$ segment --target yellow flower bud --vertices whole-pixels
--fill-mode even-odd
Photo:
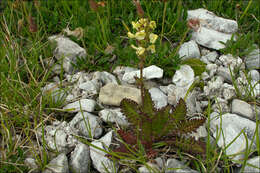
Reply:
[[[137,47],[133,45],[130,46],[137,51],[136,52],[136,53],[138,56],[141,55],[145,52],[145,48],[141,47]]]
[[[133,33],[129,32],[127,34],[129,38],[135,38],[135,35]]]
[[[134,29],[139,30],[140,26],[139,22],[132,22],[132,25]]]
[[[158,37],[158,35],[152,33],[149,35],[150,43],[154,44]]]
[[[144,27],[148,25],[147,24],[148,20],[145,18],[141,18],[141,20],[140,18],[138,22],[140,23],[141,26],[142,24]]]
[[[149,50],[152,52],[150,53],[155,53],[155,45],[153,44],[151,45],[146,49]]]
[[[140,31],[135,34],[135,38],[138,40],[143,40],[144,39],[146,35],[145,30],[142,30]]]
[[[149,26],[151,29],[155,29],[156,27],[156,22],[155,21],[151,21],[149,24]]]

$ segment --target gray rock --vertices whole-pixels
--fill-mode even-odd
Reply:
[[[219,59],[222,63],[224,67],[229,68],[229,66],[232,71],[235,70],[233,69],[237,67],[241,67],[241,66],[243,62],[241,58],[239,57],[234,57],[230,54],[226,54],[228,55],[221,55],[219,58]]]
[[[183,172],[187,173],[185,172],[192,173],[198,173],[197,171],[193,170],[185,165],[185,164],[181,162],[176,159],[172,158],[171,158],[167,160],[166,165],[166,169],[165,173],[185,173]]]
[[[57,157],[52,160],[51,161],[47,166],[47,168],[42,172],[45,173],[69,173],[68,161],[67,156],[63,153],[61,153],[61,154],[57,156]]]
[[[138,168],[139,172],[142,173],[156,173],[161,172],[160,167],[159,169],[158,165],[148,162],[146,166],[142,166]]]
[[[209,77],[211,77],[215,75],[217,71],[218,66],[215,64],[207,64],[206,66],[206,70],[209,71]]]
[[[169,85],[168,88],[168,103],[172,105],[177,105],[177,102],[178,104],[180,98],[184,98],[185,94],[186,96],[187,88],[180,87],[173,85]]]
[[[109,173],[110,172],[114,172],[114,169],[117,173],[118,168],[118,164],[114,162],[107,157],[106,156],[107,153],[91,146],[90,147],[90,154],[93,165],[100,173],[107,173],[107,169]],[[108,148],[111,144],[113,136],[113,131],[110,131],[98,141],[93,141],[91,144],[101,149],[105,150],[109,149]]]
[[[220,90],[224,82],[224,79],[222,77],[218,76],[217,77],[210,79],[212,80],[208,82],[206,86],[204,86],[204,94],[207,96],[211,96],[209,97],[213,98],[217,95],[220,95],[221,90],[220,92]]]
[[[229,69],[226,67],[220,66],[219,68],[218,66],[217,73],[217,74],[225,79],[223,80],[229,83],[232,83],[232,79]]]
[[[259,81],[260,79],[260,75],[258,71],[256,70],[252,70],[248,72],[248,78],[249,76],[252,80],[256,81]]]
[[[42,89],[43,94],[46,98],[47,99],[54,103],[57,103],[65,101],[65,100],[67,96],[67,92],[64,90],[59,88],[57,83],[49,83],[49,84],[42,88]]]
[[[217,142],[218,146],[224,148],[228,145],[230,146],[226,148],[226,153],[231,159],[236,160],[240,160],[244,158],[243,151],[245,151],[246,147],[246,140],[243,134],[237,135],[243,130],[246,135],[248,139],[248,145],[251,145],[251,142],[253,142],[253,148],[255,148],[256,140],[257,139],[253,139],[254,134],[256,129],[256,123],[248,119],[239,116],[235,114],[226,113],[221,116],[218,115],[218,113],[216,117],[216,113],[212,113],[210,116],[210,129],[213,134],[215,138],[219,135],[219,139]],[[234,139],[235,138],[237,139],[230,145],[229,145]]]
[[[172,82],[177,85],[176,86],[180,87],[184,87],[189,88],[191,84],[192,84],[194,80],[194,75],[195,77],[193,69],[188,65],[182,65],[179,70],[176,71],[172,79]]]
[[[260,49],[258,48],[256,49],[254,49],[249,55],[245,57],[245,62],[247,69],[260,69]]]
[[[215,51],[213,51],[205,55],[206,58],[209,62],[214,63],[218,56],[218,53]]]
[[[163,69],[160,68],[154,65],[147,67],[143,69],[143,76],[145,80],[158,78],[162,78],[163,74]],[[140,77],[140,70],[137,71],[127,72],[123,75],[123,76],[122,80],[127,82],[129,83],[133,83],[135,82],[135,78],[134,78],[135,76]]]
[[[256,157],[250,159],[246,162],[247,164],[244,169],[243,173],[252,173],[250,172],[255,173],[260,172],[260,156],[256,156]],[[257,168],[247,165],[250,164],[256,166]],[[241,170],[240,173],[242,173]]]
[[[129,124],[126,118],[120,110],[121,109],[104,109],[99,112],[99,115],[104,122],[109,123],[115,123],[119,125],[120,126],[124,126],[124,127],[129,125]]]
[[[96,80],[101,81],[103,85],[105,85],[109,83],[118,84],[117,80],[115,76],[105,71],[101,72],[95,72],[93,75],[93,79]]]
[[[97,81],[99,80],[90,80],[92,81],[88,81],[79,85],[78,87],[83,90],[84,90],[86,95],[94,95],[98,94],[99,91],[101,86],[103,85],[99,82]]]
[[[39,168],[34,158],[26,158],[24,162],[26,166],[30,168],[30,172],[33,173],[39,173],[39,171],[40,173]]]
[[[55,48],[54,53],[55,58],[59,60],[61,62],[63,62],[63,67],[64,71],[68,73],[72,73],[73,69],[72,63],[75,63],[77,58],[80,57],[86,57],[86,53],[85,49],[84,49],[77,44],[66,37],[60,36],[56,35],[58,36],[52,36],[48,38],[50,41],[51,42],[55,42],[57,43],[57,47]]]
[[[57,121],[52,123],[54,124],[45,126],[43,133],[42,134],[42,129],[41,127],[37,129],[37,136],[38,140],[42,142],[42,143],[45,142],[48,147],[52,150],[59,152],[69,153],[75,146],[78,142],[74,137],[73,135],[78,135],[78,131],[72,127],[66,122],[65,121],[63,122],[62,122]],[[43,136],[44,134],[44,139],[45,141],[43,141]]]
[[[213,96],[216,97],[215,102],[212,106],[213,107],[211,107],[213,111],[220,113],[225,113],[230,112],[230,109],[228,105],[228,101],[220,97]]]
[[[202,80],[206,81],[207,80],[210,78],[209,74],[206,72],[204,72],[201,74]]]
[[[161,169],[163,169],[165,166],[165,160],[160,157],[158,157],[154,159],[156,163],[159,167]]]
[[[222,93],[224,100],[227,100],[228,101],[236,96],[236,94],[235,89],[233,85],[230,85],[226,83],[224,83],[222,87]]]
[[[192,37],[191,39],[196,41],[199,45],[205,46],[205,47],[213,49],[218,50],[225,48],[225,45],[219,42],[223,42],[225,43],[232,38],[232,34],[228,34],[216,31],[212,29],[209,29],[205,27],[200,27],[198,31],[196,32],[192,32]]]
[[[100,91],[99,96],[99,100],[102,104],[109,105],[119,106],[121,101],[125,98],[131,99],[138,103],[141,103],[141,94],[139,89],[131,87],[116,85],[118,84],[109,83],[108,84],[101,88]]]
[[[234,99],[232,102],[232,113],[236,114],[252,119],[254,119],[255,116],[251,107],[251,105],[244,101],[238,99]]]
[[[78,72],[72,75],[67,74],[65,77],[68,82],[73,83],[77,83],[77,85],[79,85],[85,82],[90,80],[90,79],[87,73],[80,71],[82,72]]]
[[[79,143],[75,148],[71,155],[70,159],[69,164],[72,170],[72,172],[83,173],[89,172],[91,162],[90,157],[90,151],[89,146],[85,145],[86,144]]]
[[[64,107],[63,106],[63,110],[67,111],[68,112],[78,112],[83,111],[92,112],[94,111],[96,106],[96,102],[94,100],[90,99],[80,99],[80,100],[69,104]]]
[[[74,128],[79,130],[79,134],[83,135],[87,137],[91,137],[98,138],[100,137],[103,131],[102,126],[101,128],[101,123],[98,117],[88,112],[78,112],[74,118],[69,123],[71,127],[75,127]]]
[[[157,109],[161,108],[167,105],[168,104],[167,101],[167,97],[160,89],[153,87],[155,88],[151,88],[149,91],[150,93],[155,106]]]
[[[225,33],[229,33],[230,34],[235,33],[238,29],[238,25],[236,21],[235,20],[231,20],[216,16],[215,14],[205,9],[201,8],[194,10],[188,10],[188,15],[187,19],[198,19],[201,21],[200,24],[201,26],[213,29],[213,30]]]
[[[194,40],[191,40],[191,41],[183,43],[180,47],[179,51],[178,53],[180,57],[184,57],[181,59],[196,58],[200,58],[200,52],[199,48],[197,44]]]

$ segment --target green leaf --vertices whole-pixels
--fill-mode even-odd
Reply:
[[[140,119],[140,115],[141,116],[139,112],[140,112],[138,104],[134,101],[129,99],[124,98],[121,102],[120,105],[121,108],[123,113],[124,113],[131,123],[135,124],[134,125],[138,126],[138,123]]]
[[[150,94],[148,90],[146,89],[144,89],[144,102],[141,108],[143,113],[150,115],[148,116],[152,116],[155,112],[155,107]]]
[[[182,61],[182,64],[184,64],[188,65],[194,70],[195,76],[200,76],[206,69],[206,64],[199,59],[197,58],[188,58],[190,59],[186,59]]]
[[[176,120],[176,123],[182,121],[186,119],[187,109],[185,101],[181,98],[178,103],[176,107],[175,107],[173,111],[170,115]]]

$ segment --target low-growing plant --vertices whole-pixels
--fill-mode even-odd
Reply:
[[[145,16],[139,8],[139,15],[141,18],[136,22],[132,22],[132,26],[136,31],[136,33],[132,33],[128,30],[128,37],[136,40],[137,46],[132,44],[131,47],[136,50],[136,53],[139,59],[140,77],[135,77],[137,85],[140,87],[141,93],[141,103],[139,104],[132,100],[126,98],[121,101],[120,106],[122,110],[132,125],[130,130],[122,129],[117,130],[118,135],[122,138],[122,142],[119,147],[112,151],[124,155],[127,153],[138,153],[139,150],[143,150],[146,154],[146,158],[153,158],[157,156],[162,146],[168,146],[180,149],[183,151],[191,153],[204,155],[206,152],[206,144],[200,140],[196,141],[194,138],[185,136],[186,135],[193,132],[205,122],[206,118],[197,116],[188,118],[186,105],[183,99],[180,99],[179,102],[175,108],[169,105],[166,106],[159,109],[156,109],[150,94],[148,90],[144,86],[143,68],[146,58],[149,53],[155,53],[155,43],[158,37],[157,35],[151,32],[157,27],[155,21],[151,21],[147,18],[142,17]]]
[[[251,32],[249,32],[245,34],[233,34],[230,40],[229,39],[226,43],[220,42],[225,45],[225,48],[221,49],[220,52],[224,54],[228,54],[229,53],[236,57],[237,56],[238,56],[243,59],[243,58],[249,54],[255,49],[256,49],[256,45],[253,43],[255,43],[257,38],[259,38],[259,33]]]

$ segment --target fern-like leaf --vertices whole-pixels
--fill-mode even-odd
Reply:
[[[141,117],[140,116],[140,112],[138,104],[134,101],[133,100],[124,98],[121,102],[120,105],[122,112],[127,116],[128,120],[136,126],[138,126],[138,123]]]
[[[149,91],[150,90],[144,89],[144,102],[141,108],[141,111],[144,113],[150,115],[148,116],[152,116],[155,112],[156,110],[154,104],[152,100],[151,95]]]
[[[171,116],[173,116],[176,121],[176,123],[177,123],[186,119],[187,109],[185,101],[181,98],[178,103],[174,109],[171,114]]]
[[[187,152],[193,154],[200,154],[205,155],[206,151],[206,146],[205,142],[199,141],[201,140],[196,141],[195,138],[191,137],[186,139],[187,138],[181,137],[176,136],[170,140],[166,140],[165,143],[170,146],[181,149],[182,151]]]
[[[194,132],[201,126],[205,123],[206,119],[203,117],[199,117],[197,118],[190,119],[188,120],[181,121],[178,123],[177,130],[176,128],[177,133],[180,133],[185,134]]]

